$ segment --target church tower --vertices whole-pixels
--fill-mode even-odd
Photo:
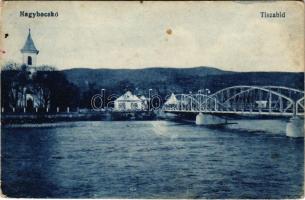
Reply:
[[[25,43],[22,49],[21,48],[21,52],[23,56],[23,64],[25,64],[29,66],[30,67],[34,67],[36,66],[36,62],[37,56],[39,52],[36,48],[32,39],[31,35],[31,31],[29,28],[29,32]]]

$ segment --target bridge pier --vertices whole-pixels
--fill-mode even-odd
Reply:
[[[196,125],[215,125],[222,124],[226,123],[226,120],[217,116],[209,114],[202,114],[200,111],[200,113],[196,115],[196,119],[195,121]]]
[[[293,116],[289,121],[287,124],[286,129],[286,136],[291,137],[304,137],[304,119],[300,117],[296,116]]]

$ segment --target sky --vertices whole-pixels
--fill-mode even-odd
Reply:
[[[30,27],[32,36],[39,53],[37,59],[37,65],[47,64],[62,69],[81,67],[96,68],[134,68],[157,67],[185,67],[208,66],[225,70],[242,71],[304,71],[304,5],[300,2],[280,2],[149,2],[50,2],[19,1],[3,3],[1,11],[2,19],[2,34],[9,33],[7,38],[2,37],[1,47],[5,52],[2,56],[3,61],[21,62],[22,58],[20,51],[25,42]],[[30,18],[20,17],[20,11],[31,12],[58,12],[58,17]],[[261,18],[261,11],[272,12],[280,11],[285,13],[285,18]]]

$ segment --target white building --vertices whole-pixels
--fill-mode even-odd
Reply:
[[[29,28],[29,32],[25,43],[23,47],[20,51],[21,51],[23,57],[22,62],[24,64],[28,66],[31,73],[34,73],[35,71],[36,64],[37,58],[37,56],[39,52],[35,46],[34,42],[33,41],[31,36],[31,32]]]
[[[169,109],[173,109],[178,107],[179,105],[179,101],[176,97],[174,93],[172,93],[168,100],[164,103],[165,107],[165,108]]]
[[[258,108],[262,109],[260,108],[266,108],[267,107],[267,103],[269,102],[265,101],[256,101],[255,103],[257,104]]]
[[[140,98],[135,95],[134,95],[129,91],[126,92],[126,93],[118,98],[114,101],[114,110],[117,111],[135,111],[146,110],[147,108],[147,99],[143,96],[140,97]]]
[[[43,107],[45,106],[49,107],[49,102],[45,102],[44,98],[42,97],[46,95],[43,90],[44,89],[35,87],[35,85],[31,84],[27,84],[23,89],[18,91],[19,90],[12,89],[12,96],[17,99],[17,107],[30,109]],[[32,78],[34,73],[36,72],[36,64],[37,56],[39,52],[35,46],[34,42],[31,35],[30,28],[25,43],[22,49],[20,50],[22,55],[22,64],[27,65],[29,74],[29,78]]]
[[[177,105],[178,103],[178,101],[174,93],[172,93],[168,100],[165,102],[165,105]]]

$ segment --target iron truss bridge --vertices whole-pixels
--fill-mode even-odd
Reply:
[[[196,94],[172,94],[163,107],[163,111],[167,112],[178,113],[187,112],[200,113],[230,114],[253,115],[285,116],[304,116],[304,91],[292,88],[277,86],[233,86],[218,91],[212,94],[209,94],[207,89],[203,95],[200,91]]]

